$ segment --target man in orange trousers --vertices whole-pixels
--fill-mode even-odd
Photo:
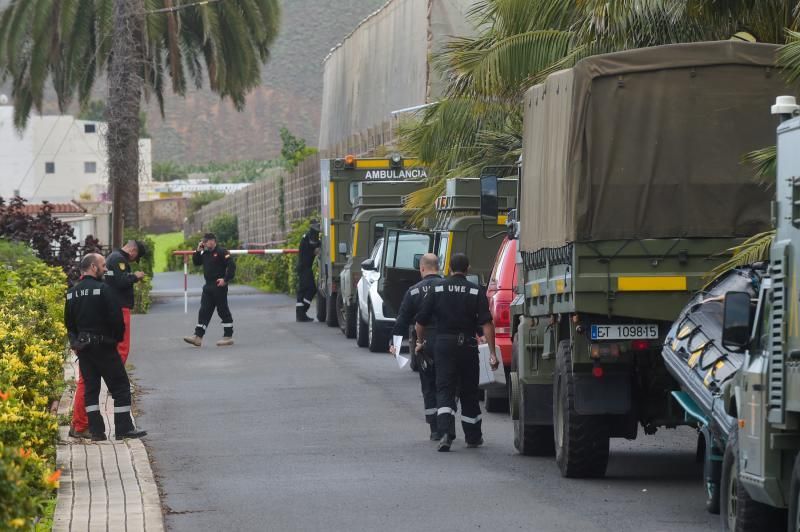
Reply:
[[[140,241],[130,240],[122,248],[111,253],[106,259],[107,271],[104,281],[112,290],[122,308],[125,330],[123,339],[116,347],[124,365],[127,360],[130,349],[130,319],[131,311],[134,306],[134,285],[145,277],[142,271],[131,272],[130,262],[136,262],[147,256],[147,247]],[[79,375],[74,401],[72,421],[69,436],[79,438],[90,438],[84,395],[84,385],[82,377]]]

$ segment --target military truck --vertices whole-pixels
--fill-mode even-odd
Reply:
[[[785,120],[778,129],[778,171],[773,213],[776,232],[771,244],[769,261],[726,272],[704,292],[691,301],[669,333],[663,353],[666,364],[683,389],[676,394],[688,417],[696,421],[704,443],[703,456],[709,511],[721,513],[722,530],[743,532],[786,529],[786,508],[789,512],[788,531],[800,530],[800,358],[800,316],[797,287],[798,259],[795,249],[800,243],[800,217],[798,211],[800,186],[800,118],[795,118],[800,110],[794,97],[781,97],[772,109]]]
[[[324,159],[320,161],[322,215],[320,265],[317,300],[317,319],[335,328],[338,324],[336,305],[342,268],[347,261],[348,249],[354,205],[360,182],[422,180],[427,179],[427,172],[416,159],[407,159],[398,154],[394,154],[387,158],[358,158],[352,155],[334,159]]]
[[[564,477],[598,477],[606,474],[610,438],[636,439],[641,425],[645,434],[654,434],[659,427],[674,427],[688,423],[670,393],[679,388],[666,369],[660,353],[667,332],[691,293],[704,287],[706,274],[724,259],[721,254],[747,237],[769,228],[768,193],[753,181],[750,170],[739,162],[744,154],[770,144],[769,119],[761,110],[786,88],[774,67],[775,46],[728,41],[664,46],[589,57],[568,70],[555,73],[525,93],[522,174],[514,236],[519,239],[518,292],[512,304],[513,353],[510,380],[510,406],[516,450],[525,455],[553,455]],[[493,176],[482,179],[482,216],[496,218]]]
[[[436,199],[436,213],[431,225],[434,252],[439,256],[441,272],[445,275],[450,275],[450,258],[455,253],[464,253],[470,258],[470,273],[477,276],[479,283],[485,286],[494,264],[495,257],[506,231],[507,213],[516,207],[517,183],[516,176],[497,179],[498,214],[495,218],[488,221],[480,217],[481,195],[481,183],[479,178],[451,178],[446,181],[444,194]]]
[[[355,196],[348,248],[347,260],[341,271],[336,304],[338,325],[347,338],[355,338],[357,313],[356,287],[361,276],[361,263],[368,258],[373,247],[384,235],[386,227],[405,227],[408,221],[409,213],[402,207],[405,196],[425,186],[425,181],[386,181],[370,182],[362,181],[355,184]]]
[[[370,289],[371,309],[366,316],[361,316],[365,324],[377,323],[384,332],[394,320],[403,297],[408,288],[420,280],[418,268],[419,260],[424,253],[431,252],[438,254],[441,272],[445,275],[450,275],[450,259],[454,253],[465,253],[470,259],[470,279],[477,283],[486,284],[497,252],[506,232],[505,225],[507,213],[516,206],[517,178],[497,178],[497,216],[488,222],[480,217],[480,180],[476,178],[451,178],[446,181],[444,194],[435,200],[435,213],[431,219],[426,221],[431,231],[417,231],[398,229],[388,229],[382,246],[376,281]]]

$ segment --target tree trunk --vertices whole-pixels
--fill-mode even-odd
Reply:
[[[113,27],[113,39],[108,80],[108,98],[107,113],[108,127],[106,143],[108,156],[109,186],[113,200],[113,232],[112,243],[116,248],[122,244],[122,228],[139,228],[138,208],[139,194],[139,154],[140,108],[143,89],[144,53],[143,35],[145,10],[144,0],[114,0]]]

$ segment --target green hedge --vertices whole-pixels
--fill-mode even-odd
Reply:
[[[294,294],[296,290],[297,278],[296,269],[297,255],[262,256],[256,255],[245,255],[237,259],[237,266],[236,283],[248,284],[269,292]],[[292,228],[287,237],[286,248],[297,248],[302,237],[309,228],[312,216],[293,223]]]
[[[57,419],[50,413],[49,406],[63,391],[63,367],[67,334],[62,321],[66,278],[61,268],[47,266],[16,245],[1,243],[0,248],[0,393],[0,529],[31,529],[37,516],[42,515],[58,484],[59,471],[53,471],[58,433]]]

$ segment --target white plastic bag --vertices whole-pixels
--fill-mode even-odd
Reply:
[[[491,355],[488,344],[483,343],[478,345],[479,359],[479,387],[483,389],[502,387],[506,387],[506,381],[504,368],[502,358],[498,353],[499,366],[496,370],[492,370],[490,362]]]

